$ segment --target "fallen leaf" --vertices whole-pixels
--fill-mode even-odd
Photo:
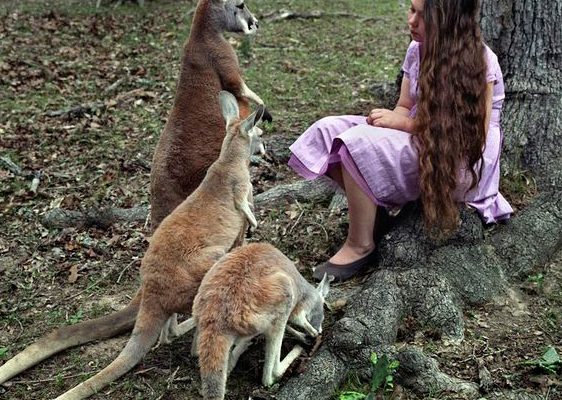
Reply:
[[[77,281],[78,277],[78,267],[77,265],[73,265],[70,269],[70,273],[68,278],[68,282],[70,283],[74,283]]]

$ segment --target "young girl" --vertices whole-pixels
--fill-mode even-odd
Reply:
[[[434,236],[447,236],[459,226],[458,203],[463,202],[476,209],[486,224],[508,218],[513,210],[498,190],[499,182],[499,163],[502,138],[500,130],[500,114],[504,96],[503,78],[496,56],[482,41],[477,19],[479,7],[478,0],[412,0],[407,22],[413,39],[408,49],[402,69],[404,73],[399,100],[394,110],[373,109],[366,118],[361,116],[332,116],[316,121],[290,148],[292,154],[288,165],[308,180],[325,174],[339,184],[346,193],[349,210],[349,226],[347,238],[340,250],[328,261],[315,269],[314,277],[320,280],[325,272],[341,280],[349,279],[373,261],[375,245],[373,235],[377,205],[397,212],[406,202],[421,198],[427,231]]]

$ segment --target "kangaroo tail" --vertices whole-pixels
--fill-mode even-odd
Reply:
[[[132,329],[138,312],[142,295],[140,289],[131,302],[123,309],[112,314],[70,326],[62,327],[41,338],[36,342],[27,347],[0,367],[0,384],[1,384],[54,354],[66,349],[92,341],[112,337]]]
[[[202,385],[202,392],[204,400],[223,400],[225,395],[226,382],[227,378],[229,353],[234,341],[232,337],[221,334],[214,329],[210,329],[207,326],[206,329],[198,329],[198,349],[201,379]]]
[[[134,367],[148,352],[156,342],[163,327],[169,316],[164,314],[161,309],[151,310],[146,310],[146,308],[141,306],[137,316],[136,322],[131,336],[128,342],[117,358],[106,367],[95,375],[79,385],[56,398],[55,400],[78,400],[86,398],[96,393],[112,382],[126,373]]]

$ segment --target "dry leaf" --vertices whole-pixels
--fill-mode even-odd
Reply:
[[[73,265],[70,269],[70,273],[68,278],[68,282],[70,283],[74,283],[77,281],[78,277],[78,267],[77,265]]]

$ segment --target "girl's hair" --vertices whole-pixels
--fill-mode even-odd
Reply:
[[[483,44],[477,18],[479,6],[477,0],[425,0],[424,11],[425,34],[419,81],[419,97],[415,122],[415,141],[419,152],[421,197],[426,228],[433,237],[446,237],[456,230],[459,224],[459,211],[455,200],[459,182],[466,171],[472,180],[469,190],[477,185],[480,176],[475,171],[477,162],[481,159],[485,140],[486,98],[486,64]]]

